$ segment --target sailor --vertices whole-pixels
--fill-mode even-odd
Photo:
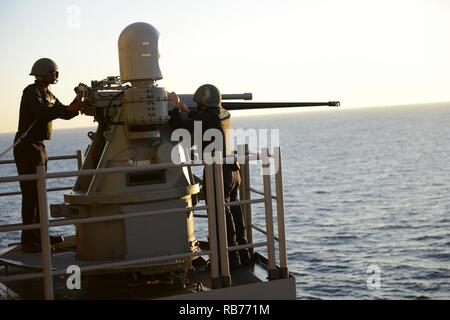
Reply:
[[[52,119],[71,119],[78,115],[80,110],[84,103],[81,100],[82,94],[76,87],[77,96],[69,106],[64,105],[49,91],[49,85],[57,83],[59,73],[57,65],[52,59],[43,58],[36,61],[33,66],[30,75],[35,76],[35,83],[28,86],[23,90],[21,101],[18,128],[15,138],[14,156],[17,169],[19,175],[30,174],[35,174],[37,165],[47,166],[47,154],[43,140],[50,140],[52,132]],[[19,181],[22,195],[22,220],[23,224],[39,223],[39,211],[37,187],[36,181]],[[40,230],[23,230],[21,236],[21,248],[23,252],[31,253],[40,251]],[[51,245],[63,241],[62,237],[50,237]]]
[[[169,96],[171,103],[178,107],[171,114],[171,118],[170,123],[174,129],[179,128],[183,128],[194,134],[195,122],[200,120],[202,127],[202,137],[207,130],[211,129],[215,129],[219,130],[223,139],[223,147],[222,154],[230,155],[231,146],[227,138],[227,129],[231,129],[230,113],[221,106],[221,94],[217,87],[210,84],[206,84],[199,87],[195,93],[193,99],[197,104],[197,111],[191,110],[178,97],[175,93],[170,93]],[[227,241],[229,247],[239,245],[243,245],[247,244],[244,219],[240,206],[225,207],[225,214],[227,229]],[[236,162],[232,164],[224,163],[223,168],[224,194],[226,202],[232,201],[236,201],[241,180],[239,169],[239,164]],[[248,249],[241,249],[243,250],[229,252],[230,267],[235,268],[250,263],[250,254]],[[211,142],[202,140],[202,146],[196,146],[201,149],[201,154]],[[187,119],[183,119],[179,111],[189,114]],[[208,187],[203,179],[203,185],[204,191]]]

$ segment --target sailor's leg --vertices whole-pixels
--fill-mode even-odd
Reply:
[[[239,245],[243,245],[248,244],[246,236],[246,232],[244,216],[243,217],[241,206],[239,205],[230,207],[236,231],[236,240]],[[238,198],[238,192],[241,181],[239,171],[233,171],[233,178],[234,182],[233,187],[230,192],[230,201],[236,201]],[[243,265],[250,261],[250,254],[248,249],[243,249],[239,251],[240,258]]]
[[[229,206],[225,206],[225,216],[227,228],[227,237],[228,247],[238,246],[238,243],[236,237],[236,231],[234,219]],[[230,202],[230,193],[234,186],[234,180],[230,170],[229,171],[226,165],[223,168],[224,190],[224,194],[225,202]],[[230,268],[235,268],[241,266],[240,257],[238,251],[229,251]]]

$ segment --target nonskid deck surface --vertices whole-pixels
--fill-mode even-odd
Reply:
[[[33,269],[43,269],[41,253],[25,253],[21,251],[20,245],[14,245],[7,248],[0,248],[0,262],[2,262],[13,266]],[[62,249],[54,248],[52,252],[52,264],[53,270],[61,270],[65,269],[69,266],[74,265],[82,267],[92,266],[105,263],[122,262],[131,261],[131,259],[110,260],[96,261],[84,261],[77,258],[76,248],[68,248]],[[176,265],[180,260],[173,260],[171,261],[155,262],[143,264],[138,266],[136,265],[131,266],[128,268],[145,267],[145,266],[152,267],[156,267],[160,265],[164,265],[168,266],[172,264]],[[129,267],[122,267],[119,269],[125,269]]]
[[[60,299],[148,299],[169,298],[174,296],[211,291],[210,272],[206,261],[202,258],[198,258],[192,262],[193,266],[184,277],[183,272],[169,272],[149,275],[142,272],[143,268],[117,270],[106,273],[89,273],[82,276],[80,290],[68,290],[66,282],[70,274],[53,277],[55,298]],[[0,249],[0,271],[0,276],[41,272],[42,264],[41,254],[22,253],[19,246]],[[4,285],[0,293],[4,298],[39,299],[44,299],[43,279],[33,279],[10,282]],[[252,264],[232,271],[231,275],[232,287],[265,282],[267,276],[267,272],[264,258],[257,254]],[[80,261],[76,259],[76,253],[72,251],[65,251],[61,252],[52,252],[53,270],[61,270],[72,264],[83,266],[93,265],[93,262]]]
[[[26,253],[22,252],[19,245],[14,245],[7,248],[0,249],[0,261],[13,266],[34,269],[42,269],[42,257],[40,253]],[[76,253],[73,251],[64,251],[60,252],[52,252],[52,262],[53,270],[57,270],[65,268],[70,265],[74,265],[83,266],[89,265],[88,263],[76,259]]]

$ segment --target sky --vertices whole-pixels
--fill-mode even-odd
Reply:
[[[340,100],[343,108],[450,101],[450,0],[285,0],[275,1],[255,0],[235,1],[178,0],[126,1],[46,1],[17,0],[0,2],[0,34],[2,41],[0,56],[0,68],[3,80],[0,90],[1,103],[0,132],[9,132],[17,129],[20,100],[23,89],[35,80],[29,74],[32,65],[39,58],[50,57],[59,65],[60,77],[58,84],[51,87],[51,91],[64,103],[69,103],[74,97],[73,88],[80,82],[89,84],[91,80],[99,80],[111,75],[119,75],[117,40],[122,30],[133,22],[147,22],[157,28],[161,34],[159,50],[161,54],[160,64],[164,79],[158,84],[176,93],[193,93],[198,86],[205,83],[215,84],[224,93],[252,92],[255,101],[319,101]],[[80,116],[70,121],[56,120],[53,128],[93,126],[91,117]]]

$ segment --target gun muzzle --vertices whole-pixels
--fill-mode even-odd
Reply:
[[[244,93],[242,94],[222,94],[222,100],[252,100],[252,93]]]

